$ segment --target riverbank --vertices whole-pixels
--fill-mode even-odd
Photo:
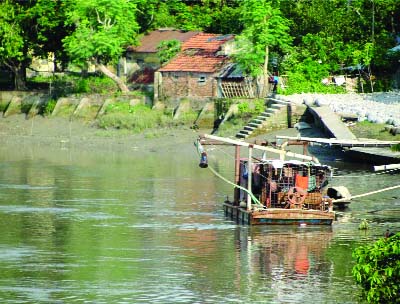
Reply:
[[[105,130],[84,122],[77,120],[70,120],[60,117],[49,118],[38,116],[32,119],[27,120],[24,115],[16,115],[6,118],[0,118],[0,142],[12,144],[40,145],[49,147],[72,148],[78,148],[88,150],[136,151],[146,149],[155,149],[158,147],[165,147],[172,145],[180,144],[192,141],[196,138],[198,131],[193,130],[188,127],[179,127],[159,129],[150,129],[140,133],[134,133],[133,131],[112,129]]]
[[[47,117],[37,116],[33,119],[25,119],[25,115],[15,115],[6,118],[0,117],[0,145],[5,144],[18,146],[21,150],[30,147],[48,147],[54,149],[67,149],[94,152],[113,152],[134,154],[136,153],[159,152],[164,152],[175,149],[178,146],[186,147],[193,144],[195,140],[200,134],[211,133],[212,129],[200,129],[194,130],[187,126],[178,126],[171,128],[153,129],[149,129],[139,133],[123,129],[101,129],[93,125],[77,120],[75,121],[60,117]],[[291,128],[265,133],[253,138],[248,141],[261,140],[275,141],[275,135],[297,136],[298,132],[295,128]],[[230,137],[234,138],[234,130],[232,130]],[[294,150],[293,146],[290,150]]]
[[[373,123],[394,125],[396,127],[400,127],[400,92],[396,91],[391,92],[382,92],[359,94],[354,93],[342,94],[324,94],[312,93],[296,94],[288,96],[279,96],[279,98],[290,101],[297,104],[304,104],[322,106],[328,106],[335,112],[341,115],[353,115],[357,117],[359,121],[368,121]]]
[[[136,151],[140,147],[147,149],[154,149],[158,147],[190,142],[200,133],[210,133],[212,129],[195,130],[186,125],[161,128],[150,128],[139,133],[126,129],[116,129],[112,128],[106,129],[99,128],[94,121],[88,122],[81,120],[55,116],[45,117],[38,115],[26,120],[25,114],[17,114],[5,118],[0,116],[0,142],[26,143],[33,145],[42,145],[65,148],[70,147],[79,147],[87,149],[104,149]],[[386,140],[400,140],[400,134],[393,136],[388,132],[384,131],[385,123],[378,124],[381,120],[374,123],[368,123],[362,118],[376,117],[378,112],[393,120],[388,121],[394,123],[393,117],[400,115],[400,93],[396,92],[361,94],[301,94],[278,97],[300,104],[304,103],[329,104],[334,110],[341,109],[345,112],[364,113],[368,111],[370,115],[359,116],[361,121],[351,128],[357,137],[370,138]],[[297,136],[296,129],[286,129],[279,131],[280,135]],[[259,135],[259,137],[271,140],[277,132],[270,132]],[[223,136],[234,136],[236,130],[224,130]]]

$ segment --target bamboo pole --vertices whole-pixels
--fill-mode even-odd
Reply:
[[[393,170],[391,169],[400,169],[400,164],[387,164],[389,165],[374,166],[374,171]]]
[[[235,149],[235,183],[236,185],[240,185],[240,146],[236,146]],[[239,203],[239,196],[240,189],[236,187],[235,186],[234,193],[234,203],[237,204]]]
[[[349,198],[344,198],[336,200],[333,200],[333,203],[337,202],[341,202],[348,201],[355,198],[358,198],[374,194],[386,191],[391,190],[398,188],[400,188],[400,185],[396,185],[398,186],[394,186],[385,188],[378,190],[365,193],[353,196],[352,196]]]
[[[387,147],[395,145],[400,143],[400,141],[394,141],[372,140],[342,140],[334,138],[319,138],[303,137],[299,137],[285,136],[277,135],[276,138],[279,139],[306,141],[315,143],[320,144],[335,145],[361,147],[368,147],[372,146],[377,147]]]
[[[282,155],[283,156],[287,156],[305,160],[318,162],[318,160],[314,157],[296,153],[291,152],[277,149],[269,147],[257,145],[253,144],[252,147],[259,150],[270,152]],[[227,143],[234,145],[249,147],[251,144],[246,142],[232,139],[228,138],[219,137],[214,135],[205,134],[201,137],[214,140]]]
[[[252,193],[252,155],[253,147],[254,146],[250,145],[248,147],[248,182],[247,189],[248,187],[247,204],[247,211],[251,211],[251,196],[248,194]]]

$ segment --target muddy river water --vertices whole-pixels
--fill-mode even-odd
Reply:
[[[191,141],[145,150],[135,145],[123,152],[112,149],[88,150],[71,147],[63,143],[51,147],[10,143],[2,141],[0,149],[0,303],[316,303],[359,303],[359,290],[352,277],[352,250],[360,245],[370,243],[383,235],[386,229],[400,232],[400,190],[385,192],[355,200],[348,209],[337,213],[337,219],[331,227],[253,227],[238,225],[223,217],[221,202],[232,193],[230,186],[213,175],[209,170],[197,167],[199,159]],[[353,195],[399,184],[399,174],[373,175],[369,166],[353,165],[332,158],[327,160],[337,168],[332,184],[348,186]],[[232,156],[229,151],[220,150],[210,153],[210,164],[227,177],[232,177]],[[359,223],[366,218],[371,227],[366,231],[358,231]]]

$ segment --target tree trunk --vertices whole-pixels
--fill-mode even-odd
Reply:
[[[371,88],[371,92],[374,92],[373,82],[372,75],[371,67],[369,65],[368,67],[368,75],[370,83]]]
[[[123,92],[129,92],[129,88],[127,86],[118,76],[113,73],[103,64],[95,62],[96,67],[105,75],[110,78],[118,85],[119,89]]]
[[[26,84],[26,67],[22,62],[14,63],[9,63],[11,62],[5,64],[12,70],[14,81],[14,90],[21,91],[25,90],[27,89]]]
[[[270,47],[266,46],[265,51],[265,59],[263,69],[263,88],[261,92],[261,96],[259,97],[263,98],[267,96],[267,94],[269,86],[268,78],[268,70],[269,52],[269,48]]]

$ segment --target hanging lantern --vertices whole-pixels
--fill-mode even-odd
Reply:
[[[208,161],[206,152],[202,152],[201,155],[201,157],[199,167],[203,168],[207,168],[208,166]]]

